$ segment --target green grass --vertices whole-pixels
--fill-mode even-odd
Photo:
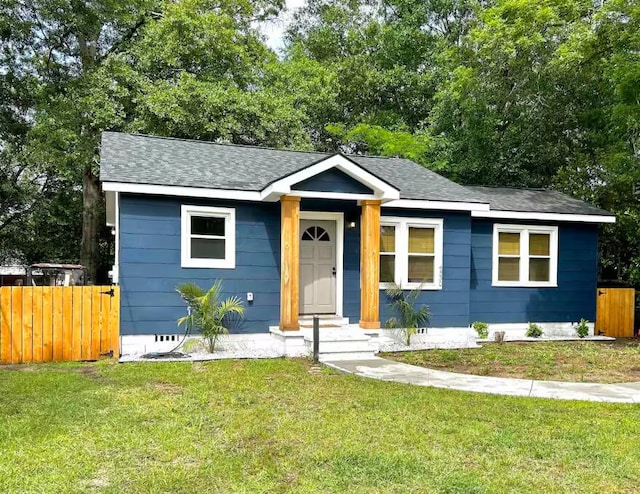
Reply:
[[[122,492],[179,493],[206,492],[324,493],[433,492],[461,493],[506,492],[636,492],[640,481],[640,406],[503,397],[427,388],[362,379],[322,369],[313,371],[305,360],[278,360],[263,361],[222,361],[203,364],[176,363],[43,365],[0,370],[0,490],[4,493]]]
[[[619,339],[612,342],[579,341],[563,342],[515,342],[500,344],[491,343],[483,344],[481,349],[435,350],[386,354],[387,358],[411,364],[462,373],[505,377],[563,381],[612,383],[621,382],[640,382],[640,339]]]

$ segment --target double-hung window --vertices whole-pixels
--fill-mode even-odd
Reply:
[[[443,219],[433,219],[382,217],[381,222],[380,249],[380,281],[382,289],[396,284],[404,289],[440,289],[442,285],[442,269],[443,235],[442,231]]]
[[[235,268],[235,210],[231,208],[183,205],[181,211],[181,263],[182,267],[219,268]]]
[[[496,223],[493,234],[493,286],[533,287],[552,287],[557,286],[558,240],[558,227],[544,226],[502,225]]]

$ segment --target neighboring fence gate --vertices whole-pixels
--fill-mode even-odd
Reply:
[[[634,337],[635,301],[635,290],[632,288],[597,288],[597,306],[595,328],[595,335],[601,334],[612,337]]]
[[[102,357],[119,357],[119,320],[120,292],[118,286],[83,286],[61,287],[53,286],[17,287],[0,287],[0,364],[60,361],[96,360]]]

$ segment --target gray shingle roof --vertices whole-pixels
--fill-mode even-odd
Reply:
[[[200,141],[111,132],[103,132],[102,139],[100,169],[100,179],[104,182],[116,182],[253,191],[261,191],[270,183],[313,164],[332,155],[323,153],[281,150],[258,147],[222,144]],[[374,175],[400,190],[401,198],[461,202],[486,202],[481,198],[476,197],[474,192],[406,159],[357,156],[346,156]]]
[[[224,144],[201,141],[112,132],[104,132],[102,136],[100,178],[104,182],[115,182],[250,191],[260,191],[273,182],[307,167],[332,155],[327,153],[282,150],[259,147]],[[491,210],[505,211],[600,215],[611,215],[611,213],[556,191],[533,189],[500,188],[459,185],[407,159],[348,155],[347,157],[371,173],[398,189],[402,199],[488,203]]]
[[[470,186],[468,188],[478,197],[482,198],[491,205],[489,209],[499,211],[531,212],[592,215],[613,216],[609,212],[557,191],[550,190]]]

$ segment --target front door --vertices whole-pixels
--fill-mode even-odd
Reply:
[[[300,220],[300,309],[302,314],[336,314],[336,222],[332,220],[304,220]]]

